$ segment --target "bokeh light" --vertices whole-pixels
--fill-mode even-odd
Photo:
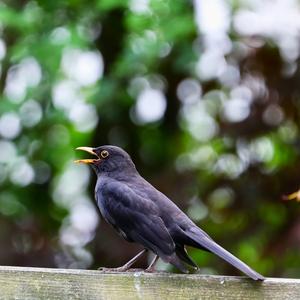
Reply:
[[[0,159],[0,237],[1,249],[0,264],[78,268],[94,268],[100,265],[119,266],[139,249],[115,236],[101,222],[94,198],[95,176],[89,166],[73,164],[74,160],[82,156],[73,149],[79,146],[96,146],[110,143],[124,147],[132,156],[139,172],[155,186],[168,195],[199,225],[212,235],[216,240],[264,274],[272,276],[300,277],[299,245],[295,242],[299,234],[299,203],[281,202],[282,196],[297,190],[299,186],[299,113],[300,109],[299,72],[300,5],[298,0],[279,0],[273,1],[243,0],[233,1],[217,0],[171,1],[131,0],[127,2],[109,0],[86,3],[78,1],[34,1],[20,2],[14,0],[1,4],[0,33]],[[203,267],[200,271],[215,274],[233,271],[205,252],[191,251],[194,260]],[[169,267],[160,263],[160,268],[165,270]]]

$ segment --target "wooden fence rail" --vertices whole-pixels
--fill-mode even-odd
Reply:
[[[245,277],[190,275],[159,273],[150,274],[137,271],[126,273],[106,273],[99,271],[33,268],[13,267],[0,266],[0,299],[83,299],[87,300],[100,299],[115,299],[119,300],[134,299],[153,299],[157,300],[164,299],[208,299],[212,300],[217,299],[286,299],[291,300],[296,299],[300,299],[300,279],[289,279],[269,278],[264,282],[255,282]]]

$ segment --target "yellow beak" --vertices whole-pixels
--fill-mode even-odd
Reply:
[[[89,147],[79,147],[75,149],[77,150],[81,150],[89,153],[98,157],[97,159],[83,159],[73,161],[76,163],[81,163],[90,164],[94,163],[94,162],[99,160],[99,158],[95,152],[94,152],[93,148]]]

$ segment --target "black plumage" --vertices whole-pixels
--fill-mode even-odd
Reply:
[[[187,271],[185,264],[195,267],[197,266],[188,255],[184,246],[191,246],[214,253],[250,277],[255,280],[264,280],[263,276],[253,270],[248,266],[212,240],[212,238],[192,222],[187,215],[182,212],[172,201],[154,187],[142,177],[138,173],[130,157],[125,151],[118,147],[108,145],[96,148],[80,147],[77,149],[86,151],[96,156],[96,159],[92,159],[78,160],[77,162],[87,163],[91,165],[96,173],[97,177],[97,182],[95,190],[95,196],[97,204],[104,219],[114,227],[127,241],[139,243],[147,250],[151,251],[166,262],[171,263],[183,272]],[[145,251],[142,252],[118,270],[123,271],[127,270]],[[156,259],[155,259],[148,268],[149,271],[153,270]]]

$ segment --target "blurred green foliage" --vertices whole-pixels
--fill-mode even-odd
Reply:
[[[138,248],[123,241],[104,223],[98,226],[99,218],[93,199],[94,177],[86,166],[76,166],[71,162],[80,155],[73,151],[78,146],[96,146],[104,144],[115,144],[125,148],[132,156],[141,174],[172,199],[218,242],[265,275],[295,277],[300,276],[300,231],[299,204],[295,202],[282,202],[281,197],[298,189],[300,180],[300,127],[299,36],[298,23],[299,5],[297,1],[280,1],[270,9],[271,4],[245,1],[180,1],[143,0],[121,1],[117,0],[23,1],[7,0],[0,3],[0,61],[1,65],[0,138],[0,264],[87,268],[103,265],[117,266],[135,253]],[[195,249],[189,250],[204,272],[233,274],[233,268],[209,254]],[[276,19],[279,10],[281,18]]]

